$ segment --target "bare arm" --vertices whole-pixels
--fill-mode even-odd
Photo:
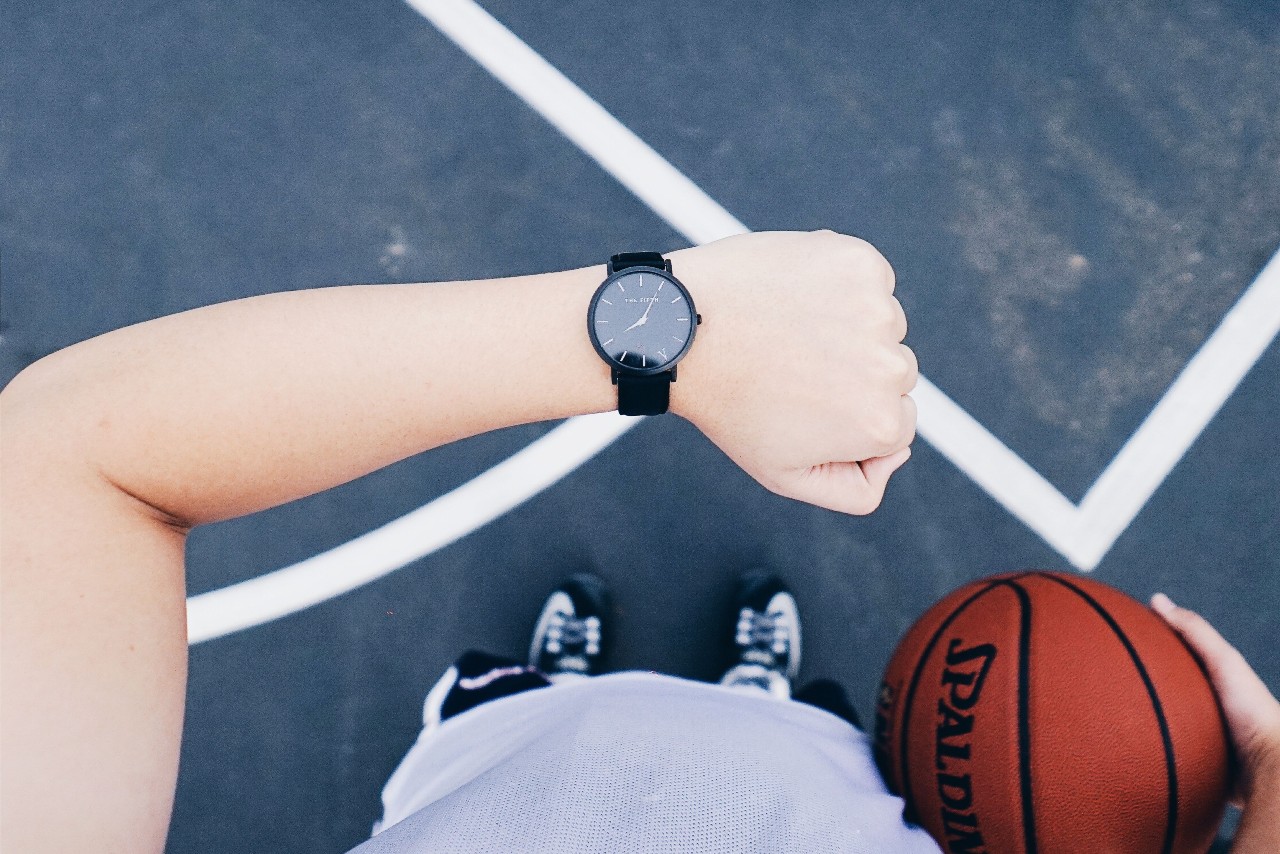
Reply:
[[[415,453],[490,429],[614,408],[616,400],[607,369],[587,343],[584,308],[604,269],[591,269],[487,282],[340,288],[272,295],[212,306],[110,333],[53,355],[27,370],[0,394],[0,489],[3,635],[0,849],[17,851],[162,851],[176,778],[186,666],[183,548],[190,527],[261,510],[335,486]],[[914,431],[914,356],[898,343],[906,331],[887,265],[866,243],[828,234],[749,235],[674,254],[675,272],[688,284],[707,322],[681,369],[671,403],[762,483],[780,493],[850,513],[873,510]],[[751,355],[760,347],[776,355],[766,370]]]

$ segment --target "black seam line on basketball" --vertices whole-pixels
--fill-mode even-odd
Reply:
[[[1043,577],[1070,589],[1087,602],[1104,620],[1122,643],[1134,664],[1146,688],[1156,716],[1164,748],[1169,799],[1165,837],[1161,850],[1162,854],[1169,854],[1172,850],[1177,820],[1177,774],[1171,735],[1163,709],[1154,685],[1130,640],[1107,610],[1090,595],[1075,585],[1061,578],[1047,574]]]
[[[977,599],[996,587],[1006,585],[1004,580],[992,582],[982,589],[976,592],[954,609],[944,620],[927,643],[918,660],[916,668],[909,683],[902,710],[900,749],[900,766],[902,774],[902,792],[904,799],[910,808],[913,803],[910,782],[909,764],[907,760],[909,719],[918,683],[930,653],[943,633],[958,616]]]
[[[1035,854],[1037,846],[1034,805],[1032,789],[1030,729],[1029,718],[1030,648],[1032,610],[1030,597],[1023,587],[1011,580],[1007,583],[1017,594],[1021,605],[1019,643],[1018,718],[1019,765],[1025,854]]]

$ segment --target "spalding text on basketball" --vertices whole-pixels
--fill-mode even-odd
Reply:
[[[941,680],[942,692],[938,701],[935,752],[937,790],[942,806],[942,818],[947,840],[947,850],[953,854],[981,854],[986,851],[973,801],[971,777],[966,769],[971,758],[971,741],[977,706],[986,677],[997,654],[996,645],[985,643],[964,648],[962,638],[951,638],[949,642]]]

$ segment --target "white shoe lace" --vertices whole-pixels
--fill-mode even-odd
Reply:
[[[759,611],[744,606],[740,611],[736,627],[735,642],[742,649],[741,658],[745,661],[761,664],[767,667],[775,667],[781,659],[790,653],[791,629],[783,615]]]
[[[601,622],[597,616],[589,616],[581,618],[557,611],[551,617],[547,625],[543,645],[546,653],[559,656],[567,650],[580,650],[580,654],[587,656],[598,655],[600,651],[601,633]]]

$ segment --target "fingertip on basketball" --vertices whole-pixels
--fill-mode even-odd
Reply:
[[[1177,607],[1169,597],[1162,592],[1157,592],[1150,598],[1150,607],[1167,620],[1172,620],[1176,613]]]
[[[1151,597],[1150,604],[1151,608],[1159,616],[1177,633],[1194,646],[1200,646],[1196,641],[1203,632],[1199,625],[1202,620],[1196,612],[1183,608],[1175,603],[1165,593],[1158,592]]]
[[[1206,636],[1211,631],[1216,634],[1211,625],[1196,611],[1178,606],[1165,593],[1156,593],[1150,600],[1151,608],[1190,643],[1194,646],[1202,646],[1206,641]]]

